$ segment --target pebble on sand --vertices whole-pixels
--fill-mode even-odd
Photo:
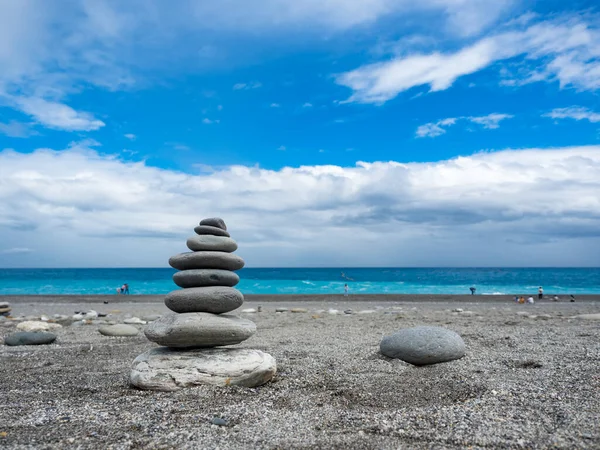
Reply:
[[[303,308],[292,308],[290,311],[290,312],[295,313],[307,313],[308,311],[307,309]]]
[[[6,336],[4,340],[5,345],[10,346],[33,345],[44,345],[52,343],[56,340],[56,335],[52,333],[42,332],[19,332]]]
[[[56,323],[52,323],[39,321],[25,321],[18,324],[16,328],[21,331],[33,332],[44,331],[51,331],[57,329],[62,328],[62,325]]]
[[[465,356],[465,345],[463,340],[456,332],[440,327],[421,326],[419,327],[403,329],[389,336],[384,337],[380,344],[380,350],[383,355],[393,358],[397,358],[414,365],[424,365],[433,364],[455,360]]]
[[[138,329],[131,325],[121,324],[111,325],[99,328],[99,333],[106,336],[119,337],[124,337],[135,336],[139,333]]]

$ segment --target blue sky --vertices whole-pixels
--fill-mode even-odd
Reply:
[[[206,1],[82,1],[0,0],[0,262],[0,266],[162,266],[173,252],[181,251],[187,234],[201,217],[220,214],[228,221],[250,266],[391,265],[409,266],[468,265],[600,265],[600,11],[595,2],[446,0],[404,1],[400,0]],[[465,247],[485,248],[486,252],[463,252]]]

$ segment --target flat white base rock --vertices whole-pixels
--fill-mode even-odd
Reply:
[[[140,355],[134,360],[130,376],[131,385],[141,389],[163,391],[174,391],[182,388],[199,385],[215,385],[222,386],[235,385],[247,387],[255,387],[266,383],[271,380],[276,372],[276,361],[272,356],[259,350],[247,349],[223,348],[180,350],[175,350],[165,347],[158,347],[150,350]]]

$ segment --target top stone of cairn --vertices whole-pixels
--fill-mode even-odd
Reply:
[[[214,217],[216,218],[207,218],[200,221],[199,225],[203,225],[210,226],[222,229],[223,230],[227,230],[227,227],[223,219]]]

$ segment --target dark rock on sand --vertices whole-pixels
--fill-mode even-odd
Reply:
[[[130,381],[132,385],[141,389],[164,391],[174,391],[186,387],[200,385],[211,385],[224,386],[235,385],[247,387],[261,386],[271,380],[276,371],[276,362],[272,356],[259,350],[226,348],[218,349],[176,350],[162,347],[150,350],[140,355],[134,360],[130,376]]]
[[[189,249],[193,251],[209,251],[226,252],[230,253],[235,251],[238,247],[237,243],[233,239],[224,236],[202,235],[198,235],[191,237],[187,240],[186,244]]]
[[[202,348],[237,344],[251,337],[256,331],[256,325],[251,321],[230,315],[218,315],[207,313],[184,313],[182,314],[169,314],[164,316],[148,325],[144,331],[148,339],[161,345],[174,348]]]
[[[210,286],[208,287],[191,288],[173,291],[165,297],[165,304],[168,308],[177,313],[200,312],[205,312],[219,314],[229,312],[238,308],[243,304],[244,298],[242,293],[235,288],[223,286]]]
[[[422,327],[408,328],[400,331],[389,336],[384,337],[380,344],[380,349],[382,354],[392,358],[396,358],[415,365],[423,365],[432,364],[450,361],[462,358],[465,354],[465,344],[461,337],[453,331],[439,327],[420,326]]]
[[[227,231],[217,227],[205,225],[199,225],[194,228],[195,233],[199,235],[208,235],[221,236],[230,237],[230,235]]]
[[[4,338],[5,345],[9,346],[32,345],[44,345],[52,343],[56,340],[56,335],[52,333],[42,332],[18,332],[8,336]]]
[[[240,257],[234,254],[217,251],[199,251],[191,252],[181,253],[170,258],[169,263],[172,267],[179,270],[202,269],[219,269],[233,271],[238,270],[244,267],[244,260]]]
[[[198,225],[205,225],[219,228],[227,231],[227,227],[223,219],[219,218],[207,218],[200,221]]]
[[[179,286],[183,288],[187,288],[211,286],[227,286],[232,287],[239,283],[239,276],[233,272],[224,270],[212,269],[193,269],[178,272],[173,275],[173,281]]]

